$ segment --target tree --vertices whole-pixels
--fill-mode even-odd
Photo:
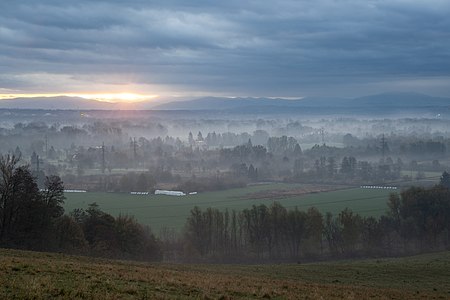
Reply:
[[[115,220],[114,230],[115,229],[119,253],[119,257],[127,259],[133,259],[152,260],[159,259],[160,255],[160,251],[156,239],[149,229],[139,224],[132,216],[120,215]]]
[[[363,218],[362,223],[362,230],[361,234],[362,238],[363,246],[366,252],[366,253],[373,254],[371,253],[377,254],[381,250],[382,246],[382,240],[384,233],[383,228],[380,224],[380,222],[373,217],[366,217],[368,218]]]
[[[189,146],[190,145],[192,146],[195,145],[195,140],[194,140],[192,132],[189,132],[188,139]]]
[[[33,248],[41,250],[53,250],[58,247],[55,237],[56,228],[58,219],[62,217],[64,213],[63,204],[65,199],[63,182],[61,180],[58,176],[50,176],[45,179],[44,187],[43,191],[35,190],[36,196],[26,202],[27,203],[26,207],[27,213],[22,215],[23,233],[27,241],[35,241],[27,248]]]
[[[436,246],[440,234],[450,229],[450,190],[439,185],[429,189],[417,187],[412,187],[406,190],[401,193],[401,201],[399,209],[400,210],[402,225],[402,235],[407,239],[416,239],[420,242],[422,246]]]
[[[196,206],[191,210],[191,214],[187,221],[187,234],[190,244],[201,256],[205,256],[207,254],[209,246],[207,242],[208,241],[207,234],[207,229],[206,224],[203,217],[202,211]]]
[[[64,201],[63,184],[59,177],[55,176],[47,177],[45,181],[44,190],[40,193],[35,179],[30,170],[27,166],[18,166],[19,159],[14,156],[2,156],[0,159],[0,227],[0,244],[29,249],[44,250],[52,250],[54,239],[54,229],[55,221],[63,215],[64,211],[62,205]]]
[[[341,232],[340,227],[337,221],[333,216],[331,213],[327,212],[325,217],[324,228],[323,232],[326,239],[328,243],[328,247],[331,252],[335,254],[337,254],[340,249],[342,241]]]
[[[293,153],[296,157],[298,157],[302,155],[302,150],[299,144],[297,143],[296,143],[294,148]]]
[[[349,133],[347,133],[347,134],[343,136],[343,143],[345,146],[346,147],[356,146],[358,142],[358,138],[355,137]]]
[[[274,245],[275,251],[275,257],[279,257],[280,253],[284,250],[284,241],[286,233],[287,217],[287,211],[279,202],[275,202],[269,207],[270,219],[270,230],[271,240]]]
[[[62,181],[59,176],[52,175],[47,177],[46,177],[44,190],[41,193],[43,202],[47,210],[48,216],[53,219],[55,219],[63,215],[64,211],[63,206],[65,198],[64,193],[64,186]]]
[[[258,205],[260,206],[253,205],[251,209],[245,209],[242,213],[244,221],[244,226],[245,234],[248,240],[249,244],[251,250],[255,252],[258,258],[261,258],[265,250],[271,251],[271,247],[272,245],[271,241],[270,226],[270,216],[269,209],[264,205]]]
[[[21,156],[22,158],[22,153],[19,147],[20,146],[16,146],[16,148],[14,152],[14,156],[18,158],[20,161]]]
[[[39,232],[41,221],[40,219],[41,215],[41,204],[39,190],[35,181],[28,167],[17,166],[19,159],[13,155],[9,155],[0,157],[0,238],[0,244],[14,245],[21,244],[32,244],[31,237],[35,234]]]
[[[87,210],[78,209],[72,212],[69,217],[65,216],[61,218],[60,224],[66,229],[58,232],[59,239],[61,247],[65,247],[69,249],[73,245],[80,245],[80,249],[84,249],[84,239],[86,240],[91,254],[101,256],[125,259],[154,260],[159,260],[161,257],[160,247],[157,240],[151,232],[149,228],[141,225],[132,217],[120,215],[116,218],[102,211],[96,203],[91,203]],[[81,234],[74,224],[74,222],[83,229]],[[73,237],[68,236],[67,232],[73,232]]]
[[[62,251],[66,253],[83,254],[87,252],[88,248],[88,244],[84,236],[84,233],[81,227],[74,218],[70,216],[64,215],[56,221],[55,231],[57,242],[56,246],[57,246],[58,251]]]
[[[440,185],[446,188],[450,189],[450,174],[448,172],[444,171],[440,179]]]
[[[0,222],[0,242],[4,241],[6,236],[8,235],[10,224],[13,219],[13,215],[17,208],[15,206],[13,195],[14,195],[15,183],[13,180],[13,176],[19,160],[17,157],[8,155],[0,157]]]
[[[287,214],[286,228],[288,241],[290,252],[293,258],[297,258],[300,253],[300,247],[302,243],[306,236],[307,230],[306,224],[307,220],[307,215],[305,212],[299,211],[296,206],[295,210],[290,210]]]
[[[254,168],[253,164],[250,164],[248,171],[248,178],[254,181],[258,180],[257,179],[257,170],[258,169]]]
[[[203,137],[201,132],[199,131],[197,135],[197,141],[204,141]]]
[[[310,207],[307,212],[307,234],[310,244],[311,248],[310,252],[314,252],[318,249],[322,250],[322,236],[324,228],[324,223],[323,216],[316,207]]]
[[[99,207],[96,203],[91,203],[88,208],[82,226],[85,237],[89,244],[92,254],[107,257],[117,257],[118,248],[116,236],[114,230],[115,219],[110,215],[101,211]]]
[[[341,228],[342,239],[344,252],[351,254],[355,251],[361,233],[362,219],[358,214],[354,214],[350,209],[346,208],[338,215],[337,221]]]
[[[400,230],[401,220],[401,213],[400,208],[401,210],[401,201],[399,195],[395,193],[391,193],[389,197],[388,203],[387,203],[389,208],[388,215],[393,221],[394,228],[398,231]]]
[[[47,155],[49,159],[57,159],[57,153],[53,146],[51,146],[49,150]]]
[[[334,157],[328,157],[327,162],[328,162],[327,169],[328,176],[332,179],[336,172],[336,161],[335,161]]]
[[[340,168],[341,173],[348,174],[350,173],[351,168],[349,160],[347,156],[346,156],[342,159],[341,166],[341,170]]]
[[[346,174],[344,175],[349,176],[352,178],[355,174],[357,163],[356,159],[354,157],[350,156],[349,157],[345,157],[342,159],[341,166],[341,173]]]
[[[296,159],[294,162],[294,175],[298,177],[303,173],[304,166],[304,162],[303,159]]]

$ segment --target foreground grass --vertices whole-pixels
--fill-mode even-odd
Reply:
[[[194,298],[207,299],[263,298],[288,299],[369,299],[450,299],[450,252],[419,256],[407,258],[293,265],[256,265],[252,266],[165,264],[149,264],[88,258],[54,254],[7,250],[0,250],[0,299],[138,299]]]

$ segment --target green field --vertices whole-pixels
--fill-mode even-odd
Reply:
[[[155,264],[98,259],[55,254],[0,249],[0,299],[450,299],[450,252],[445,252],[402,258],[362,260],[305,264],[249,265],[231,265]]]
[[[264,204],[269,205],[275,201],[279,202],[284,206],[288,208],[297,206],[305,210],[313,205],[323,212],[329,212],[336,213],[348,207],[362,215],[372,215],[377,216],[383,214],[387,208],[386,204],[389,194],[394,190],[381,190],[356,188],[316,193],[280,198],[275,197],[260,199],[255,199],[255,193],[267,191],[287,191],[301,188],[305,185],[293,184],[266,184],[215,192],[208,192],[180,197],[159,195],[133,195],[126,193],[66,193],[65,210],[70,211],[76,208],[86,208],[89,203],[97,202],[102,210],[113,215],[126,214],[135,216],[139,222],[149,225],[157,234],[162,227],[181,229],[189,215],[191,209],[195,206],[202,208],[212,207],[220,209],[239,210],[251,207],[253,205]]]

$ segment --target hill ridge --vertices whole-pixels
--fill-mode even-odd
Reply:
[[[397,92],[395,93],[383,93],[354,98],[326,97],[312,97],[288,99],[284,98],[244,97],[203,97],[180,101],[169,101],[173,98],[166,99],[167,103],[159,104],[162,100],[155,102],[151,100],[132,103],[115,103],[70,96],[39,97],[27,98],[16,98],[0,100],[0,109],[16,109],[85,110],[89,109],[100,110],[114,110],[118,109],[133,110],[177,110],[194,111],[211,110],[237,112],[249,112],[253,111],[268,112],[288,111],[290,109],[301,109],[312,108],[317,109],[338,108],[342,109],[349,108],[365,108],[369,109],[410,108],[450,107],[450,98],[433,96],[410,92]]]

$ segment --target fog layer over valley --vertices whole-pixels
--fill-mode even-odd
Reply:
[[[393,160],[401,159],[405,164],[415,161],[425,166],[438,159],[446,166],[450,134],[450,120],[437,116],[433,118],[388,118],[336,117],[277,115],[225,115],[195,111],[184,112],[132,111],[61,111],[3,110],[0,125],[0,153],[20,152],[24,161],[29,163],[33,152],[45,161],[41,168],[49,167],[63,175],[84,164],[89,164],[88,169],[100,169],[103,163],[112,170],[119,168],[146,168],[159,166],[170,170],[182,168],[186,163],[197,164],[196,160],[184,156],[190,155],[206,162],[205,158],[225,155],[236,147],[250,145],[259,149],[263,155],[271,155],[270,159],[264,161],[265,157],[259,157],[261,166],[273,159],[287,158],[290,163],[285,167],[292,170],[295,159],[300,159],[306,163],[321,156],[332,156],[340,161],[346,155],[375,162],[388,157]],[[238,161],[259,163],[253,158],[246,152],[238,157]],[[230,171],[230,166],[208,167],[209,171]],[[387,144],[384,150],[381,144],[383,135]],[[87,163],[78,156],[88,156]],[[121,160],[113,159],[113,155],[121,156]],[[99,152],[105,155],[103,161]]]
[[[449,228],[446,220],[450,219],[448,192],[450,161],[450,119],[444,114],[430,115],[429,110],[421,118],[406,113],[402,116],[358,115],[321,114],[273,112],[238,113],[218,110],[167,111],[89,110],[5,110],[0,110],[0,146],[2,174],[5,184],[1,185],[2,201],[1,211],[3,223],[0,241],[5,246],[39,250],[58,251],[111,257],[149,260],[246,262],[310,260],[354,257],[402,255],[442,249],[449,245]],[[27,231],[32,211],[44,210],[39,231]],[[36,195],[32,203],[28,198],[13,198],[18,193]],[[20,181],[27,182],[26,189],[22,191]]]

